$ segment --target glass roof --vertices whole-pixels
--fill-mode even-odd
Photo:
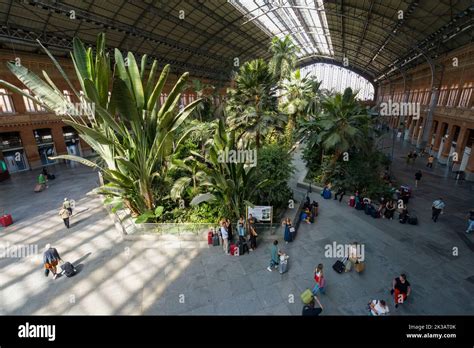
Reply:
[[[289,34],[292,38],[296,45],[300,47],[299,57],[310,56],[320,56],[333,58],[334,54],[323,3],[321,0],[230,0],[228,2],[238,9],[244,16],[243,28],[247,23],[252,22],[259,27],[271,37],[276,36],[281,38]]]

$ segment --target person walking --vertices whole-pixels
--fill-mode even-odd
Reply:
[[[369,303],[369,315],[374,316],[382,316],[387,315],[389,314],[389,310],[388,306],[384,300],[374,300]]]
[[[312,300],[306,305],[303,308],[302,312],[302,316],[319,316],[319,314],[323,311],[323,307],[319,300],[317,296],[314,296]],[[315,306],[315,302],[317,302],[319,306],[319,308],[316,308]]]
[[[343,198],[344,194],[345,196],[345,191],[343,187],[340,187],[336,193],[335,192],[334,200],[337,200],[338,196],[340,196],[339,198],[339,202],[341,202]]]
[[[468,227],[466,231],[466,233],[470,233],[470,232],[474,231],[474,209],[471,209],[469,213],[468,220]]]
[[[323,264],[320,263],[316,268],[314,274],[314,278],[316,283],[312,291],[313,295],[316,296],[318,292],[325,293],[325,279],[323,271]]]
[[[257,237],[258,235],[255,226],[254,220],[253,219],[249,221],[249,229],[250,251],[251,251],[255,250],[257,247]]]
[[[72,214],[72,205],[68,198],[66,197],[65,199],[64,197],[63,208],[68,210],[71,216]]]
[[[221,233],[223,249],[226,254],[229,254],[229,249],[228,236],[229,238],[227,227],[226,220],[222,219],[220,223],[220,233]]]
[[[421,170],[418,170],[415,174],[415,187],[418,187],[419,182],[421,179],[422,178],[422,174]]]
[[[292,221],[288,218],[284,219],[282,226],[283,224],[284,228],[284,239],[287,245],[290,242],[292,242],[292,235],[290,229],[292,227],[291,222]]]
[[[43,173],[39,173],[41,174],[38,177],[38,184],[42,186],[42,188],[48,188],[47,183],[47,178]]]
[[[56,279],[58,277],[57,268],[59,261],[63,261],[60,256],[57,250],[50,245],[52,244],[47,244],[43,255],[43,262],[45,270],[45,276],[48,276],[50,271],[53,275],[53,279]]]
[[[69,219],[71,214],[69,210],[63,207],[59,212],[59,214],[63,220],[65,225],[69,230],[70,227],[70,223]]]
[[[428,158],[428,163],[427,161],[426,167],[431,168],[433,168],[434,156],[432,155],[431,154]]]
[[[279,264],[280,260],[280,256],[284,255],[284,253],[279,250],[278,247],[278,240],[275,240],[272,245],[270,251],[271,257],[269,266],[267,268],[268,271],[272,272],[272,267],[273,267],[277,268]]]
[[[407,279],[407,277],[405,274],[401,274],[400,276],[395,278],[392,282],[392,288],[390,292],[394,297],[395,307],[396,308],[398,308],[398,305],[404,303],[410,294],[411,292],[411,288],[410,284]]]
[[[435,200],[432,205],[432,220],[435,222],[437,222],[437,220],[440,214],[442,214],[445,207],[445,204],[441,197],[440,199]]]

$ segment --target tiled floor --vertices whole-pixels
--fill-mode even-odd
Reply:
[[[415,190],[409,207],[419,216],[419,226],[401,225],[398,221],[376,220],[335,200],[323,200],[315,192],[312,197],[320,202],[320,216],[314,225],[302,224],[296,241],[287,245],[282,242],[282,232],[278,235],[282,247],[290,256],[289,272],[285,274],[267,271],[269,242],[261,243],[256,251],[249,255],[234,257],[224,255],[220,247],[208,247],[206,242],[186,248],[174,248],[149,240],[123,241],[97,197],[85,194],[97,185],[97,174],[84,167],[68,168],[59,165],[55,170],[58,177],[45,192],[32,193],[36,174],[29,172],[13,176],[11,180],[0,184],[0,206],[13,215],[15,223],[6,229],[0,229],[0,246],[26,244],[38,245],[40,255],[46,243],[52,243],[66,261],[73,261],[82,270],[75,277],[55,279],[44,277],[40,257],[0,258],[0,314],[106,314],[159,315],[163,314],[300,315],[302,306],[299,295],[313,284],[312,272],[315,265],[322,262],[326,268],[327,294],[320,297],[324,308],[323,315],[366,315],[365,306],[370,299],[389,299],[390,280],[402,271],[407,273],[414,292],[408,303],[396,310],[390,305],[393,314],[472,314],[474,309],[472,298],[474,284],[465,279],[474,276],[472,243],[474,236],[463,234],[465,210],[474,205],[471,185],[464,182],[461,187],[439,175],[440,168],[424,175],[420,188]],[[324,257],[325,246],[334,243],[348,243],[354,241],[364,244],[367,268],[364,273],[337,274],[330,268],[336,259]],[[77,206],[71,229],[67,231],[57,213],[65,195],[76,200]],[[436,225],[430,221],[430,202],[439,195],[442,189],[448,207]],[[415,168],[406,168],[401,156],[407,149],[398,143],[395,168],[397,177],[410,183]],[[458,247],[459,256],[453,256],[453,247]]]

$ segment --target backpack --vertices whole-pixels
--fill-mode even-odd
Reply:
[[[62,268],[63,272],[66,276],[66,277],[70,277],[74,276],[77,272],[73,265],[71,263],[67,262],[63,264],[61,268]]]

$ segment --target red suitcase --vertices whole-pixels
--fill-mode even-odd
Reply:
[[[13,222],[12,218],[10,214],[6,214],[1,217],[0,218],[0,225],[3,225],[1,226],[6,227],[12,224]]]
[[[237,247],[235,244],[231,244],[230,247],[230,253],[231,255],[235,255],[236,252],[238,248]]]
[[[350,207],[354,207],[355,205],[355,196],[350,196],[349,205]]]
[[[208,244],[211,245],[213,244],[213,235],[214,235],[212,231],[209,231],[208,234]]]

